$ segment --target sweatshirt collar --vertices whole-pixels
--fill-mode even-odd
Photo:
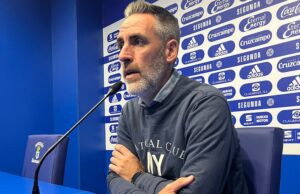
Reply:
[[[156,95],[151,104],[150,105],[150,106],[156,103],[160,103],[171,93],[179,79],[180,75],[174,68],[172,75],[166,83],[160,90]],[[138,104],[144,107],[147,107],[147,105],[143,102],[141,98],[139,98]]]

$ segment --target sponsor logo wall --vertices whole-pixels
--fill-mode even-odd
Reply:
[[[236,127],[261,127],[268,126],[284,128],[284,154],[295,154],[300,155],[300,1],[268,0],[179,0],[167,1],[159,0],[155,4],[165,7],[178,18],[181,29],[181,48],[175,67],[180,73],[202,83],[207,83],[215,86],[222,92],[229,102],[232,112],[232,120]],[[106,94],[110,85],[122,79],[121,72],[121,65],[118,59],[118,49],[116,45],[116,40],[118,33],[118,29],[122,21],[119,21],[103,29],[103,51],[104,85]],[[125,102],[135,97],[127,93],[125,84],[119,93],[105,102],[105,114],[106,146],[107,150],[111,150],[117,141],[118,121],[119,115]]]

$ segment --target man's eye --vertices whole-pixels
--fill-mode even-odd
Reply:
[[[144,45],[144,40],[143,40],[139,38],[135,38],[137,39],[133,39],[132,44],[135,45]]]

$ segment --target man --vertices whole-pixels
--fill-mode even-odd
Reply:
[[[179,48],[180,31],[177,19],[163,8],[140,1],[136,1],[128,5],[125,11],[125,19],[121,26],[117,41],[120,49],[119,59],[122,63],[122,72],[128,91],[138,97],[126,103],[119,120],[118,137],[118,143],[113,151],[109,167],[108,184],[112,194],[130,193],[141,194],[150,194],[154,193],[167,194],[173,193],[192,194],[248,194],[247,188],[243,174],[238,141],[237,136],[231,121],[231,114],[226,100],[218,90],[206,84],[202,84],[180,75],[173,67]]]

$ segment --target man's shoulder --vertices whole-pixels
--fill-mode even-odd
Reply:
[[[127,111],[133,108],[135,109],[135,108],[139,107],[139,97],[136,97],[131,99],[127,101],[126,101],[123,107],[123,111],[126,110],[124,111],[128,110]]]
[[[186,93],[186,95],[192,95],[193,97],[202,98],[213,96],[218,96],[223,99],[225,99],[225,98],[221,92],[215,87],[211,85],[205,83],[201,83],[184,76],[181,76],[179,81],[177,90],[180,92],[180,91]]]

